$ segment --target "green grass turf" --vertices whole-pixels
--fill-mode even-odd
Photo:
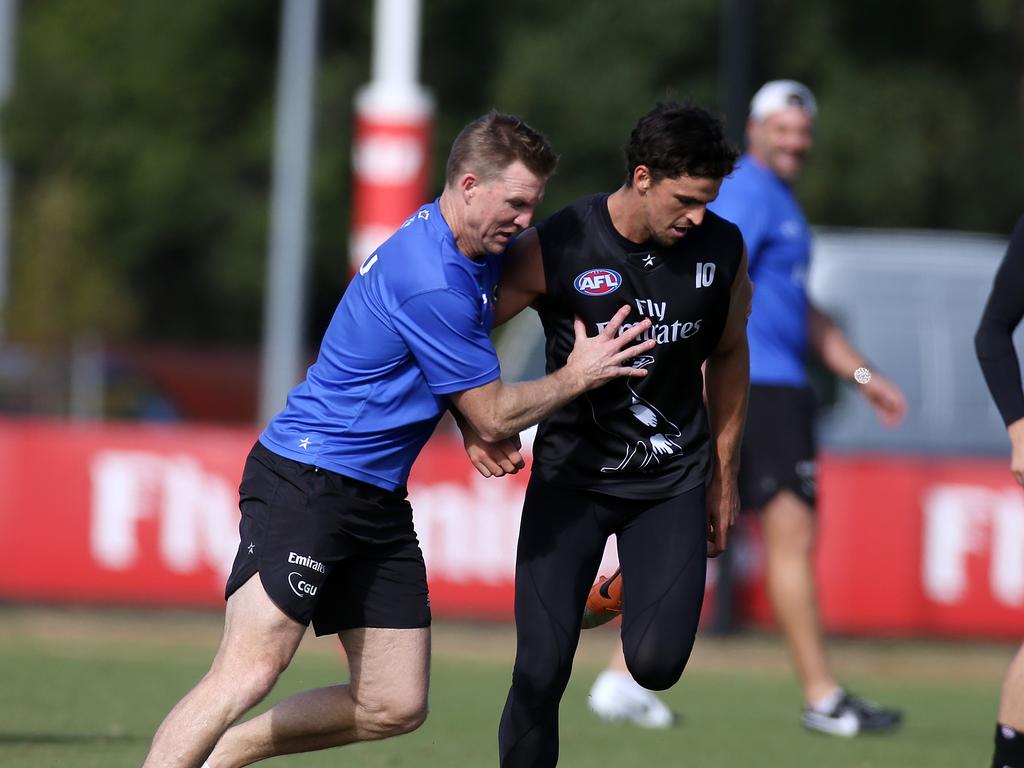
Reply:
[[[686,766],[772,766],[828,768],[987,766],[999,681],[944,679],[941,668],[933,678],[903,681],[890,674],[851,680],[857,689],[908,711],[907,724],[898,735],[842,740],[803,732],[797,721],[799,694],[791,677],[770,670],[763,674],[697,667],[664,698],[684,716],[682,726],[663,732],[600,723],[585,708],[586,691],[599,666],[592,659],[577,667],[561,709],[562,766]],[[206,670],[214,647],[197,643],[185,646],[48,641],[11,637],[0,639],[0,766],[14,768],[139,766],[155,727],[181,694]],[[511,658],[458,660],[435,646],[430,717],[421,730],[394,740],[277,759],[266,764],[286,766],[434,767],[496,765],[496,726],[507,688]],[[300,653],[271,696],[268,705],[296,691],[342,679],[345,672],[331,652]],[[886,654],[884,644],[868,653]],[[955,665],[956,651],[950,651],[950,665]]]

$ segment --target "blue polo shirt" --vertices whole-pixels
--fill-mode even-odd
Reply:
[[[494,317],[494,290],[502,257],[489,255],[473,261],[457,250],[452,232],[435,202],[421,208],[364,262],[345,292],[324,337],[317,360],[308,370],[305,380],[290,392],[285,408],[271,420],[259,439],[269,450],[294,460],[316,465],[391,491],[405,485],[412,464],[448,406],[447,395],[484,385],[500,377],[499,362],[489,337]]]
[[[718,199],[709,206],[715,213],[737,224],[741,231],[748,250],[748,268],[754,287],[753,308],[748,324],[751,383],[801,386],[807,383],[805,364],[808,341],[808,302],[806,288],[811,249],[810,229],[789,185],[749,155],[743,155],[735,172],[724,180]]]

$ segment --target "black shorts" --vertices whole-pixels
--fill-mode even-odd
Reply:
[[[793,386],[751,385],[738,485],[743,509],[758,509],[764,507],[780,490],[789,489],[813,508],[816,501],[816,447],[814,437],[815,398],[810,388]]]
[[[424,561],[413,526],[412,510],[403,492],[391,492],[336,473],[281,457],[257,442],[246,461],[240,488],[240,544],[226,587],[227,598],[258,572],[265,592],[286,615],[307,626],[312,621],[317,636],[360,627],[395,628],[419,628],[431,625]]]

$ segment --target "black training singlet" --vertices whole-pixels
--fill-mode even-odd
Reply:
[[[625,303],[632,307],[624,328],[649,316],[654,326],[642,338],[656,338],[658,346],[633,360],[632,365],[648,370],[646,378],[620,378],[574,400],[541,423],[534,447],[534,471],[548,482],[565,487],[591,489],[622,497],[662,498],[689,490],[706,481],[711,459],[708,422],[703,399],[702,364],[719,343],[729,310],[731,287],[742,257],[742,238],[737,227],[708,210],[701,226],[690,229],[682,240],[670,248],[632,243],[613,228],[607,206],[607,193],[584,197],[537,225],[544,266],[547,292],[536,305],[546,334],[546,364],[548,373],[564,366],[574,344],[573,315],[585,320],[588,335],[595,335]]]

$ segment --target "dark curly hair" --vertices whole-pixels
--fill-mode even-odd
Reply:
[[[737,149],[726,139],[722,121],[705,109],[688,101],[683,103],[672,102],[658,104],[637,122],[624,149],[627,169],[626,186],[631,186],[636,166],[643,165],[649,169],[653,181],[684,176],[721,179],[731,174],[739,154]]]

